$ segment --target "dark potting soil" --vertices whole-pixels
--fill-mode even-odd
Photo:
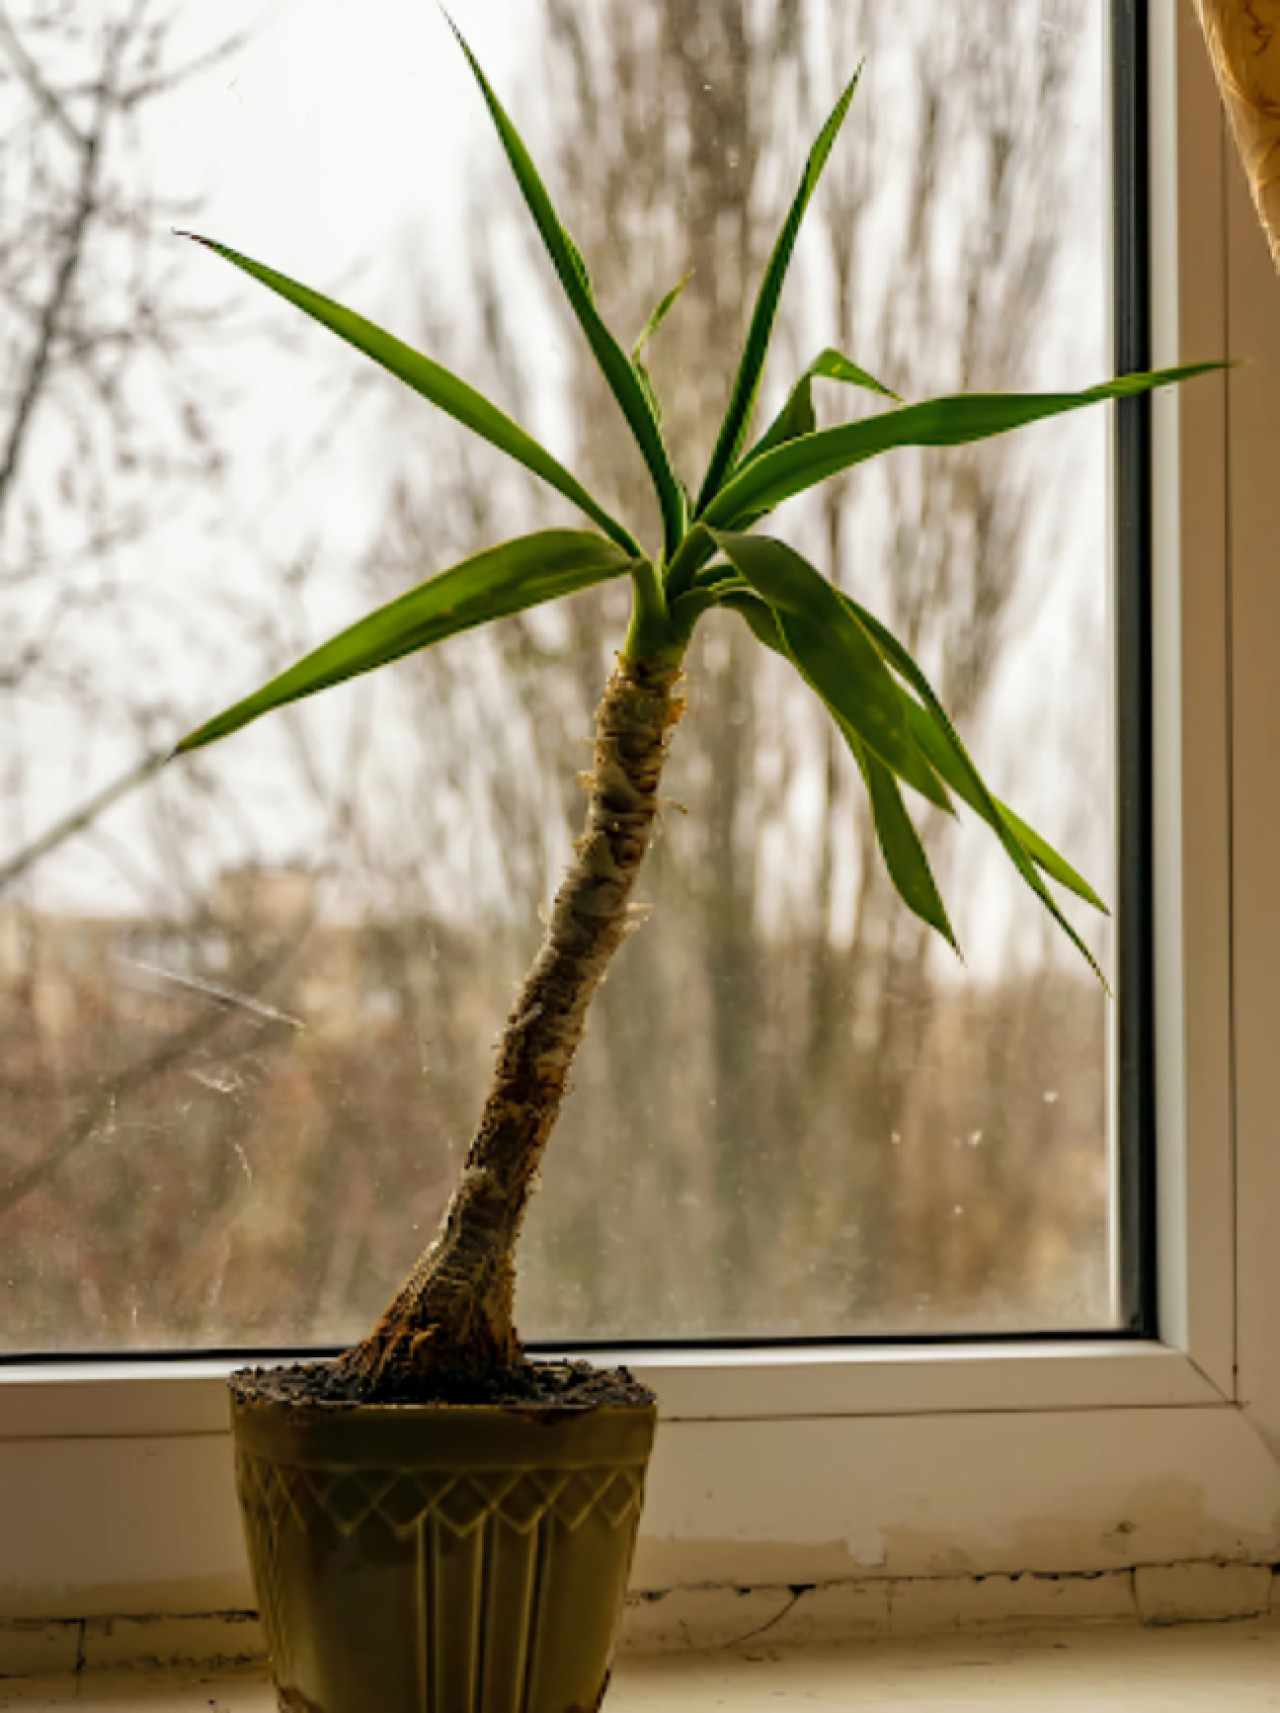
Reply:
[[[381,1385],[375,1401],[380,1404],[411,1404],[484,1405],[519,1409],[589,1410],[600,1408],[652,1404],[653,1394],[624,1368],[601,1370],[584,1361],[528,1362],[484,1382],[406,1380],[389,1390]],[[353,1406],[370,1402],[358,1379],[344,1374],[334,1362],[323,1361],[268,1368],[245,1368],[232,1373],[229,1383],[238,1398],[301,1406]]]

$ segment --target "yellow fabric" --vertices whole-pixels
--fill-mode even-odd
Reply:
[[[1196,0],[1197,9],[1240,153],[1278,273],[1280,269],[1280,0]]]

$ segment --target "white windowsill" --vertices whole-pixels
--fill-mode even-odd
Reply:
[[[903,1713],[942,1713],[953,1707],[1017,1708],[1022,1713],[1069,1707],[1099,1713],[1161,1713],[1171,1706],[1208,1713],[1274,1708],[1280,1673],[1280,1625],[1270,1620],[1161,1630],[1096,1629],[999,1636],[972,1634],[861,1646],[795,1648],[763,1635],[739,1649],[622,1659],[607,1701],[609,1713],[691,1713],[730,1706],[738,1713],[784,1713],[792,1707],[895,1707]],[[0,1683],[0,1708],[35,1710],[74,1706],[81,1713],[132,1708],[141,1713],[208,1713],[273,1713],[275,1696],[259,1671],[190,1672],[181,1673],[105,1673]]]
[[[777,1420],[931,1413],[1012,1412],[1068,1408],[1212,1406],[1229,1402],[1186,1354],[1153,1341],[1080,1339],[996,1345],[770,1348],[711,1351],[591,1352],[597,1366],[626,1365],[658,1394],[663,1421]],[[0,1374],[0,1440],[73,1439],[224,1433],[229,1429],[224,1379],[243,1358],[7,1365]]]

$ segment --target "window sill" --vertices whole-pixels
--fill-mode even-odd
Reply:
[[[1280,1467],[1253,1412],[1217,1390],[1190,1356],[1159,1345],[1117,1340],[1030,1345],[629,1354],[630,1365],[658,1391],[662,1415],[633,1584],[652,1595],[711,1586],[757,1588],[966,1575],[1088,1576],[1196,1561],[1265,1566],[1275,1561],[1274,1518],[1280,1514]],[[252,1601],[234,1497],[223,1361],[6,1367],[0,1388],[0,1615],[9,1619],[52,1620],[244,1610]],[[987,1618],[1022,1612],[1019,1602]]]
[[[622,1658],[608,1702],[610,1713],[659,1713],[668,1708],[686,1713],[732,1706],[740,1713],[783,1713],[787,1707],[881,1707],[890,1702],[904,1713],[940,1713],[951,1707],[1017,1708],[1022,1713],[1073,1707],[1141,1713],[1171,1706],[1214,1713],[1227,1705],[1236,1713],[1273,1707],[1280,1674],[1280,1626],[1273,1619],[1164,1629],[1104,1628],[997,1636],[974,1633],[854,1646],[801,1648],[779,1643],[765,1633],[741,1648]],[[209,1672],[193,1668],[183,1672],[102,1672],[0,1683],[0,1708],[36,1710],[75,1705],[79,1713],[131,1709],[144,1713],[195,1713],[215,1705],[223,1713],[273,1713],[275,1697],[260,1670]]]
[[[962,1345],[844,1346],[590,1353],[597,1366],[624,1363],[657,1393],[663,1421],[781,1420],[952,1412],[1016,1412],[1073,1408],[1132,1408],[1222,1405],[1227,1399],[1183,1352],[1151,1341],[1082,1339]],[[225,1433],[229,1429],[224,1380],[239,1360],[195,1358],[180,1360],[9,1364],[0,1369],[0,1440],[135,1437]]]

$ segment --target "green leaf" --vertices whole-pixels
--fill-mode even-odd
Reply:
[[[889,662],[918,695],[950,752],[952,772],[965,780],[964,789],[956,792],[972,805],[993,830],[1017,870],[1078,949],[1106,989],[1108,985],[1094,957],[1063,913],[1040,877],[1028,848],[1023,844],[1013,817],[1007,814],[985,784],[929,682],[908,651],[883,625],[849,596],[841,596],[844,603],[861,622]],[[1044,842],[1038,841],[1077,882],[1080,878]],[[1091,889],[1081,881],[1090,902],[1095,902]]]
[[[929,707],[909,696],[906,702],[908,721],[915,738],[946,784],[997,832],[993,810],[1036,862],[1050,877],[1103,914],[1109,914],[1108,908],[1087,881],[1040,835],[1014,811],[975,780],[976,770],[963,758],[963,746],[916,663],[903,644],[868,610],[842,591],[841,599],[865,626],[888,663],[918,692],[922,688]]]
[[[688,529],[675,556],[668,559],[663,574],[669,598],[674,600],[690,588],[699,572],[715,554],[716,548],[712,534],[696,522]]]
[[[830,347],[823,351],[806,372],[811,378],[828,379],[856,386],[894,401],[900,405],[903,401],[898,394],[856,364],[837,349]]]
[[[762,514],[788,498],[837,473],[894,448],[909,446],[951,446],[979,441],[1037,421],[1106,400],[1136,395],[1224,367],[1219,363],[1203,363],[1141,375],[1129,375],[1078,393],[966,395],[941,398],[889,411],[866,420],[806,434],[764,453],[734,476],[701,513],[701,521],[713,528],[728,529],[739,526],[745,517]]]
[[[940,933],[958,954],[959,949],[924,848],[906,809],[895,778],[842,719],[837,722],[862,774],[870,801],[877,838],[890,878],[903,901],[916,916]]]
[[[369,357],[416,392],[524,466],[575,503],[631,556],[639,556],[640,548],[626,528],[608,514],[573,475],[523,429],[487,399],[449,371],[358,314],[302,284],[211,239],[192,233],[182,233],[235,265]]]
[[[670,602],[669,611],[677,632],[687,643],[699,619],[711,608],[724,604],[731,595],[742,593],[766,614],[772,631],[768,644],[785,654],[786,650],[769,609],[755,596],[750,593],[750,587],[721,559],[714,564],[699,571],[687,591]]]
[[[1107,917],[1111,913],[1104,901],[1072,865],[1010,807],[1000,799],[992,798],[1006,824],[1038,866],[1051,878]]]
[[[716,593],[717,604],[738,612],[761,643],[794,665],[773,610],[759,597],[749,591],[747,585],[741,584],[736,587],[721,588]]]
[[[661,299],[649,316],[631,352],[633,361],[638,361],[642,350],[656,332],[679,297],[693,276],[691,270]]]
[[[518,538],[482,552],[431,579],[359,620],[259,689],[184,738],[174,753],[190,751],[229,735],[269,711],[399,659],[466,630],[589,587],[627,572],[637,561],[606,540],[590,532],[549,530]]]
[[[987,806],[989,802],[1038,866],[1054,880],[1104,914],[1108,914],[1106,906],[1086,880],[1045,840],[1007,805],[993,795],[984,798],[974,787],[969,774],[958,762],[950,741],[934,714],[913,698],[908,698],[907,707],[909,724],[920,746],[949,787],[989,825],[995,826]]]
[[[635,367],[604,322],[594,302],[589,276],[579,251],[558,218],[545,187],[524,144],[489,83],[465,38],[450,19],[450,26],[469,63],[501,141],[526,204],[540,234],[566,296],[602,372],[620,406],[649,469],[662,514],[666,552],[673,554],[685,528],[685,501],[668,456],[651,396],[637,374]]]
[[[666,294],[651,313],[631,352],[631,363],[648,400],[656,422],[661,428],[662,414],[661,403],[649,371],[641,356],[643,349],[658,328],[692,276],[692,271]],[[685,514],[688,509],[686,496]]]
[[[650,373],[647,367],[639,357],[632,359],[637,380],[644,394],[655,421],[661,427],[663,418],[661,403]]]
[[[848,597],[841,597],[860,618],[892,664],[923,694],[937,729],[944,733],[951,760],[937,771],[993,828],[1018,872],[1037,895],[1082,954],[1105,989],[1108,984],[1093,957],[1036,874],[1032,856],[1053,877],[1105,913],[1105,907],[1084,880],[1051,847],[989,792],[923,674],[907,651],[878,620]],[[716,593],[717,603],[740,613],[765,647],[790,658],[775,616],[765,603],[742,586],[722,585]],[[905,700],[913,729],[920,704],[910,697]],[[1022,837],[1024,830],[1031,838],[1024,848]],[[697,590],[698,598],[711,591]]]
[[[704,586],[687,592],[673,601],[669,609],[671,622],[677,636],[687,645],[698,620],[709,610],[720,603],[720,594],[714,587]]]
[[[908,720],[916,739],[943,779],[994,830],[998,832],[997,817],[1024,847],[1034,862],[1055,881],[1105,915],[1108,908],[1087,881],[1039,834],[1014,811],[986,789],[964,752],[958,737],[908,651],[883,624],[850,597],[842,596],[863,622],[888,662],[925,697],[925,703],[907,698]]]
[[[877,837],[890,877],[904,902],[919,917],[940,932],[954,949],[959,950],[922,844],[907,813],[893,775],[865,745],[849,723],[831,709],[837,725],[862,774],[870,800]],[[739,612],[762,644],[794,663],[774,612],[756,595],[746,592],[741,583],[699,588],[675,603],[673,618],[688,600],[699,604],[714,601]]]
[[[744,580],[771,607],[786,649],[805,678],[881,760],[938,807],[951,810],[947,792],[908,729],[904,697],[862,624],[850,613],[829,581],[787,544],[766,537],[716,533],[715,542]]]
[[[817,425],[812,395],[813,379],[831,379],[854,385],[900,403],[900,397],[834,348],[826,348],[805,371],[792,389],[785,404],[763,435],[745,455],[735,470],[735,475],[764,453],[776,446],[814,432]]]
[[[698,500],[697,512],[702,513],[734,465],[748,429],[784,283],[802,220],[853,98],[861,72],[861,65],[846,87],[809,153],[803,174],[763,276],[726,412]]]

